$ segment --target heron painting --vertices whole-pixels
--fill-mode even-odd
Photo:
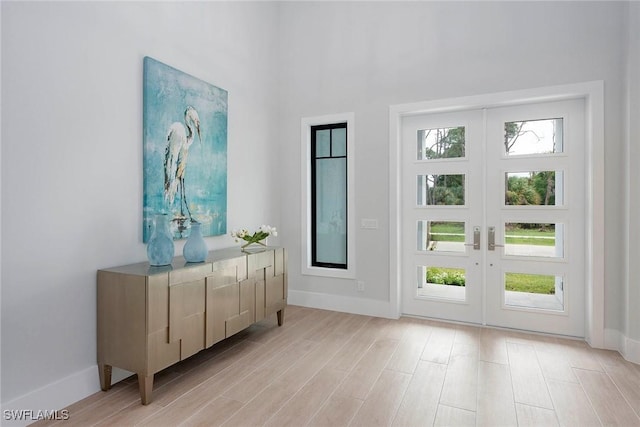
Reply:
[[[175,238],[188,237],[191,221],[199,222],[204,236],[226,235],[227,187],[227,91],[219,88],[148,57],[144,57],[143,117],[144,149],[143,241],[148,242],[152,218],[159,213],[167,213],[170,219],[170,228]]]

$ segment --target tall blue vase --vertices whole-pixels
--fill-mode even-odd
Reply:
[[[175,252],[174,242],[169,230],[167,215],[165,214],[159,214],[154,217],[153,230],[147,245],[147,255],[151,266],[159,266],[168,265],[172,262]]]
[[[208,248],[201,232],[201,224],[197,222],[191,222],[191,231],[183,249],[183,256],[187,262],[204,262],[208,254]]]

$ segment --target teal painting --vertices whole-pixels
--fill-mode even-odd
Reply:
[[[203,236],[226,235],[227,211],[227,148],[228,94],[226,90],[217,87],[155,60],[145,56],[143,75],[143,242],[149,241],[154,215],[161,213],[168,214],[171,232],[174,239],[187,238],[192,222],[200,223]]]

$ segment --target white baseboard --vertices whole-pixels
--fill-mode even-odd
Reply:
[[[624,339],[624,352],[620,352],[626,360],[639,364],[640,364],[640,341],[633,340],[626,337]]]
[[[294,305],[342,312],[386,318],[397,318],[393,310],[389,301],[378,300],[363,298],[357,298],[330,294],[293,290],[288,290],[288,303]]]
[[[619,331],[610,329],[605,329],[604,333],[605,343],[605,348],[612,350],[616,350],[628,361],[638,364],[640,364],[640,342],[629,338]]]
[[[615,350],[619,351],[621,349],[622,339],[622,335],[619,331],[611,329],[606,329],[605,327],[604,334],[604,348],[610,350]]]
[[[98,367],[96,365],[61,379],[7,402],[2,402],[2,414],[0,414],[0,426],[25,426],[36,421],[38,416],[53,415],[53,411],[58,411],[99,391],[100,387],[98,375]],[[130,372],[114,368],[112,375],[112,385],[131,375]],[[65,415],[58,412],[57,417]]]

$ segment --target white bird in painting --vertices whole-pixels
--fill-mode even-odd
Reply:
[[[188,106],[185,111],[184,124],[175,121],[170,127],[167,136],[167,143],[165,154],[164,173],[165,171],[164,190],[165,201],[170,205],[173,203],[178,190],[180,193],[180,212],[182,217],[184,217],[184,212],[183,207],[185,207],[191,220],[191,215],[186,198],[184,180],[189,148],[193,142],[196,131],[201,142],[200,129],[200,120],[197,112],[192,106]]]

